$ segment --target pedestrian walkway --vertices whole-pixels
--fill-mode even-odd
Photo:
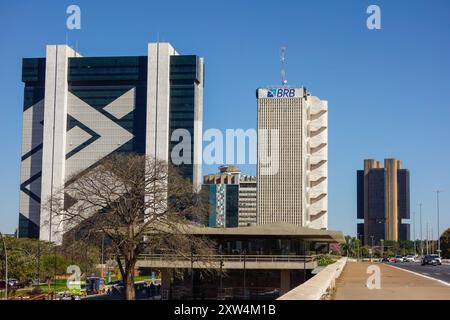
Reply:
[[[450,300],[450,287],[436,281],[422,277],[394,267],[380,263],[360,262],[348,262],[341,275],[336,282],[336,290],[332,297],[335,300],[409,300],[413,299],[420,300]],[[381,281],[381,288],[371,290],[366,286],[367,280],[371,274],[366,273],[368,265],[376,265],[380,267]]]

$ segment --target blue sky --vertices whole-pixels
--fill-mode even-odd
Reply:
[[[279,48],[286,45],[287,79],[291,85],[305,85],[313,94],[329,101],[329,227],[350,234],[356,234],[356,170],[362,168],[364,158],[399,158],[411,172],[411,212],[418,212],[418,203],[423,202],[423,222],[429,221],[436,235],[436,188],[444,190],[441,196],[441,230],[450,227],[450,150],[449,146],[450,128],[450,2],[445,0],[423,1],[381,1],[375,0],[317,1],[142,1],[8,1],[0,0],[0,95],[1,107],[0,146],[1,150],[0,183],[0,232],[14,232],[18,218],[21,131],[23,92],[21,80],[21,57],[41,57],[45,55],[45,45],[68,42],[85,56],[124,55],[146,55],[146,43],[158,39],[171,42],[181,54],[198,54],[205,58],[206,82],[204,100],[204,128],[256,128],[255,88],[280,83]],[[372,3],[381,7],[382,30],[368,30],[366,26],[366,9]],[[81,7],[81,30],[66,30],[66,7],[75,3]],[[254,166],[241,166],[247,173],[255,173]],[[215,166],[204,166],[204,173],[217,171]]]

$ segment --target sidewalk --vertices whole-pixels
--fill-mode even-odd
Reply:
[[[332,298],[335,300],[421,300],[450,300],[450,287],[433,280],[422,277],[381,263],[357,262],[348,262],[336,283],[336,291]],[[366,282],[370,274],[366,273],[367,267],[372,264],[379,266],[381,271],[381,289],[375,289],[371,290],[366,287]]]

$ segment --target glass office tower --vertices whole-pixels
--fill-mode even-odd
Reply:
[[[70,182],[75,174],[88,171],[100,160],[113,153],[132,152],[172,162],[171,152],[181,142],[190,147],[180,148],[187,161],[174,163],[185,177],[191,180],[197,188],[200,184],[201,170],[201,143],[203,107],[203,59],[194,55],[180,56],[169,43],[149,43],[147,56],[110,57],[82,57],[67,45],[48,45],[45,58],[23,59],[22,79],[25,84],[24,98],[19,227],[19,236],[59,242],[65,228],[54,216],[53,229],[46,223],[51,215],[44,203],[54,192]],[[176,134],[179,130],[190,133],[186,139]]]
[[[381,240],[410,240],[410,235],[409,224],[401,220],[410,218],[409,189],[409,169],[402,169],[402,164],[400,160],[392,159],[385,159],[384,169],[378,160],[368,159],[364,161],[364,170],[357,170],[357,218],[365,221],[357,224],[357,231],[359,239],[366,245],[379,244]]]

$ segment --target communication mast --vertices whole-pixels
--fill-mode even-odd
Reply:
[[[285,48],[284,46],[280,48],[280,58],[281,76],[282,86],[285,86],[287,83],[285,67],[285,56],[286,46]]]

